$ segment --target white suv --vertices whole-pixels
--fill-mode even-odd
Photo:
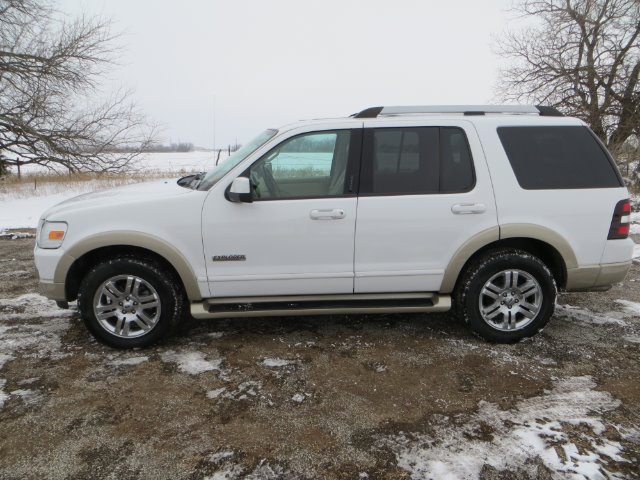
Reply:
[[[146,347],[167,334],[188,310],[195,318],[212,318],[353,313],[448,311],[452,305],[473,330],[489,341],[512,342],[536,333],[548,322],[554,310],[557,288],[573,291],[603,289],[623,280],[631,264],[633,241],[628,238],[630,206],[628,195],[611,155],[581,120],[563,117],[553,108],[526,106],[453,106],[444,107],[374,107],[347,118],[305,121],[264,132],[207,174],[171,181],[136,185],[75,197],[48,210],[39,222],[35,259],[44,293],[64,307],[74,299],[88,328],[97,338],[114,347]]]

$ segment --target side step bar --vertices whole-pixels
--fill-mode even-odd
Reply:
[[[316,315],[329,314],[364,314],[387,313],[444,312],[451,309],[451,296],[420,292],[416,293],[317,295],[250,297],[233,297],[209,299],[191,304],[191,315],[197,319],[251,317]]]

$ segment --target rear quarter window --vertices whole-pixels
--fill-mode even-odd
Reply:
[[[568,189],[613,188],[622,186],[622,182],[616,167],[612,160],[590,130],[582,126],[514,126],[512,127],[498,127],[497,132],[520,186],[524,189]]]

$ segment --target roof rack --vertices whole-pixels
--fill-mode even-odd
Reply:
[[[355,118],[376,118],[380,116],[414,115],[425,114],[453,114],[474,115],[497,114],[534,114],[542,116],[564,116],[555,107],[535,105],[442,105],[440,106],[402,106],[370,107],[351,116]]]

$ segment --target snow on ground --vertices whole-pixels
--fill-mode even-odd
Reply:
[[[552,390],[538,396],[520,401],[510,410],[500,410],[496,404],[480,401],[477,413],[472,414],[460,425],[460,419],[443,416],[436,419],[429,434],[400,432],[399,434],[381,437],[377,443],[378,448],[389,447],[395,455],[399,466],[410,473],[411,478],[468,479],[479,479],[483,465],[487,464],[500,471],[534,468],[531,461],[538,457],[545,466],[567,478],[619,478],[616,474],[607,470],[608,461],[626,462],[621,444],[604,438],[605,425],[601,415],[616,408],[621,403],[608,393],[595,390],[596,384],[590,376],[582,376],[557,380]],[[527,472],[533,477],[537,472]]]
[[[297,361],[293,360],[289,360],[277,358],[266,358],[261,362],[263,366],[273,368],[277,368],[289,366],[297,364]]]
[[[186,153],[175,152],[157,153],[151,153],[143,155],[136,163],[138,167],[145,170],[165,172],[174,172],[178,173],[187,172],[199,172],[208,171],[215,167],[216,162],[217,152],[209,151],[195,151]],[[221,152],[219,163],[225,160],[228,156],[227,152]]]
[[[68,192],[67,194],[61,193],[49,196],[12,199],[0,198],[0,229],[13,228],[36,228],[38,220],[43,212],[52,206],[78,194],[75,192]]]
[[[265,459],[261,460],[258,464],[252,471],[248,471],[247,467],[241,463],[234,463],[233,459],[236,454],[232,451],[223,451],[209,456],[209,462],[217,467],[216,471],[210,476],[205,476],[202,480],[235,480],[240,478],[257,480],[258,479],[272,480],[279,479],[292,479],[297,477],[278,465],[272,465]]]
[[[135,366],[148,361],[149,360],[149,356],[141,356],[137,357],[132,357],[121,359],[112,360],[108,363],[113,366]]]
[[[211,151],[199,151],[188,152],[168,152],[148,153],[140,155],[131,165],[132,169],[137,171],[166,172],[182,173],[183,172],[196,172],[207,171],[215,166],[217,156],[217,152]],[[41,173],[47,173],[47,169],[38,165],[26,165],[21,168],[22,174],[27,175]],[[227,151],[221,151],[219,163],[228,157]]]
[[[589,310],[580,308],[566,304],[566,305],[557,304],[555,308],[555,315],[560,318],[567,320],[574,320],[584,324],[607,325],[612,325],[625,326],[626,322],[618,317],[625,316],[620,312],[609,312],[603,315],[597,314]]]
[[[177,364],[179,370],[192,375],[196,375],[207,371],[220,370],[222,365],[223,359],[206,360],[203,353],[196,351],[191,351],[179,353],[169,350],[162,354],[161,358],[164,363],[173,363]]]
[[[620,304],[625,312],[626,313],[631,315],[640,316],[640,303],[630,301],[626,300],[619,300],[621,299],[614,301],[619,304]]]
[[[7,363],[17,358],[60,359],[67,355],[62,351],[61,337],[69,327],[69,318],[74,312],[70,310],[61,310],[56,307],[55,303],[38,294],[26,294],[15,298],[7,299],[0,299],[0,372]],[[17,390],[8,394],[2,391],[6,380],[0,378],[0,409],[11,394],[30,401],[38,397],[37,392],[22,390]],[[34,319],[47,319],[41,323],[28,323]]]
[[[234,390],[224,387],[207,391],[206,396],[209,399],[214,400],[221,398],[237,401],[249,400],[257,397],[262,389],[262,383],[258,381],[244,381],[238,385],[238,387]]]
[[[631,224],[630,233],[633,234],[640,234],[640,212],[632,212],[630,218]]]

